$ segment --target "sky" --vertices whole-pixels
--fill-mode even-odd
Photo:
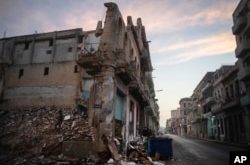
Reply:
[[[160,109],[160,125],[165,126],[166,119],[170,117],[170,111],[179,107],[179,100],[184,97],[188,97],[192,95],[194,89],[207,71],[214,71],[222,65],[229,64],[234,64],[236,61],[234,50],[235,50],[235,39],[231,30],[233,25],[232,14],[240,0],[110,0],[118,5],[125,21],[127,16],[132,16],[134,24],[139,16],[146,29],[147,38],[150,42],[150,51],[153,68],[153,73],[156,95]],[[0,0],[0,39],[6,34],[6,37],[29,34],[38,33],[76,28],[83,28],[83,30],[95,30],[98,19],[104,21],[106,9],[103,4],[108,0],[22,0]]]

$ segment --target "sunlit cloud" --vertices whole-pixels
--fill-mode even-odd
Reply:
[[[124,14],[133,16],[134,18],[138,17],[142,17],[142,20],[146,27],[146,30],[151,33],[158,33],[166,31],[174,31],[183,29],[188,28],[194,26],[204,26],[225,21],[226,20],[232,19],[232,12],[236,3],[225,1],[221,1],[214,4],[214,5],[202,8],[193,2],[188,4],[179,2],[178,7],[179,8],[173,7],[168,3],[171,1],[149,1],[148,3],[144,3],[140,5],[137,5],[136,10],[130,6],[126,6],[122,9]],[[170,6],[172,7],[167,8],[166,6]]]
[[[156,53],[160,54],[158,55],[163,57],[159,57],[159,61],[158,64],[161,65],[170,65],[182,63],[196,58],[208,56],[215,56],[222,55],[227,53],[231,53],[234,51],[235,47],[235,43],[234,36],[229,32],[222,32],[224,33],[215,34],[207,37],[189,41],[184,41],[180,43],[176,43],[171,45],[167,45],[166,47],[158,48],[160,49],[154,53]]]

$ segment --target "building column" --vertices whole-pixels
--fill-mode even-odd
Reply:
[[[235,114],[237,125],[237,129],[236,127],[237,131],[237,137],[239,142],[241,142],[241,136],[240,127],[239,114]]]
[[[226,128],[225,135],[225,141],[229,141],[230,139],[230,134],[229,121],[228,117],[225,117],[225,130]]]
[[[243,116],[243,118],[245,129],[245,134],[247,143],[250,143],[250,108],[248,107],[244,107],[244,112],[245,112]]]
[[[133,125],[134,129],[133,128],[134,131],[133,136],[136,137],[136,127],[137,119],[136,121],[137,117],[137,105],[135,101],[134,106],[134,110],[133,115],[134,113],[133,117],[134,117],[133,123],[134,121]]]
[[[230,116],[232,117],[232,121],[233,131],[233,141],[236,142],[237,141],[237,137],[236,133],[237,135],[236,122],[234,116],[235,115]]]
[[[226,134],[226,130],[225,117],[223,117],[222,120],[223,134],[223,139],[221,140],[225,141]]]
[[[126,127],[125,134],[126,140],[130,139],[129,138],[129,118],[130,104],[130,100],[129,91],[127,91],[126,104],[126,111],[125,109],[126,113],[125,111],[126,119],[126,124],[125,129]]]
[[[93,111],[97,112],[94,117],[95,117],[97,122],[98,128],[98,133],[97,137],[98,141],[97,142],[98,148],[96,149],[100,152],[104,150],[106,150],[106,148],[102,141],[102,136],[104,135],[107,137],[111,137],[111,139],[114,135],[114,118],[116,90],[115,84],[114,81],[114,68],[110,66],[107,65],[102,68],[102,76],[101,76],[97,78],[95,96],[96,96],[94,102],[93,106],[95,107]]]

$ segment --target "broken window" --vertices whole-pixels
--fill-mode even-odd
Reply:
[[[81,51],[81,47],[77,47],[77,50],[78,52]]]
[[[53,39],[50,39],[49,42],[49,46],[53,46]]]
[[[49,67],[45,67],[44,70],[44,75],[48,75],[49,73]]]
[[[24,69],[20,69],[19,72],[18,78],[21,79],[19,78],[23,77]]]
[[[47,54],[51,54],[53,52],[51,50],[47,50],[46,52]]]
[[[83,36],[78,36],[78,43],[82,43],[83,41]]]
[[[68,50],[68,52],[72,52],[73,48],[71,47],[69,47]]]
[[[78,66],[76,64],[74,67],[74,73],[78,73]]]
[[[29,48],[29,42],[25,42],[25,45],[24,50],[30,49]]]

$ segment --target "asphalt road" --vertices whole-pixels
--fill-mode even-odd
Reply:
[[[178,164],[185,165],[229,165],[229,152],[232,151],[241,151],[245,149],[218,143],[202,140],[181,137],[174,135],[170,135],[168,134],[167,136],[172,138],[173,139],[172,143],[173,151],[173,158],[177,160]]]

